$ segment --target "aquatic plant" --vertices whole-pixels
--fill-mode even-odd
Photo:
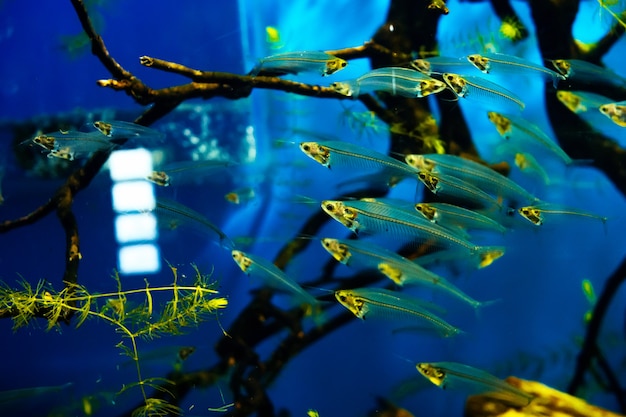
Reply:
[[[144,403],[133,411],[132,416],[152,416],[180,414],[179,408],[165,400],[149,397],[147,388],[152,388],[168,393],[167,387],[174,383],[162,377],[143,377],[137,341],[141,339],[149,340],[167,335],[181,334],[187,328],[197,325],[209,317],[215,317],[217,311],[227,306],[227,299],[218,296],[210,275],[202,274],[194,264],[195,280],[189,285],[180,284],[177,268],[170,265],[173,276],[173,284],[166,286],[151,287],[146,279],[144,288],[124,290],[117,271],[113,276],[117,287],[116,291],[108,293],[92,293],[84,286],[77,284],[66,285],[61,291],[57,291],[48,283],[40,280],[34,288],[25,278],[20,281],[21,290],[12,288],[5,283],[0,284],[0,316],[12,318],[15,330],[30,324],[38,317],[43,317],[47,322],[47,330],[58,327],[72,315],[77,316],[73,324],[78,328],[89,318],[101,320],[110,324],[124,337],[117,347],[134,362],[138,381],[124,385],[119,393],[125,392],[135,387],[140,389]],[[161,307],[152,300],[154,296],[163,293],[171,294],[171,298]],[[130,301],[139,297],[142,302]]]
[[[143,403],[139,412],[148,415],[178,412],[177,407],[192,390],[214,384],[220,377],[227,376],[234,400],[233,415],[275,415],[274,406],[267,389],[290,361],[306,348],[352,320],[349,312],[341,313],[310,329],[304,324],[305,312],[300,306],[286,311],[272,304],[272,292],[266,289],[259,291],[237,317],[215,349],[218,358],[211,368],[169,376],[162,381],[142,378],[135,342],[136,338],[171,331],[188,322],[173,318],[172,309],[186,311],[179,299],[162,313],[166,321],[147,325],[144,318],[155,288],[113,292],[107,295],[90,294],[78,282],[78,267],[81,257],[77,224],[71,205],[75,196],[88,185],[107,160],[111,150],[103,149],[96,151],[41,207],[26,215],[0,224],[1,233],[37,222],[55,210],[66,233],[66,266],[63,278],[64,289],[55,293],[48,284],[25,285],[22,291],[5,290],[6,297],[16,297],[0,313],[0,317],[12,317],[17,325],[23,325],[36,316],[47,318],[52,327],[75,318],[80,325],[87,317],[97,317],[119,327],[131,342],[127,352],[136,362]],[[255,89],[268,89],[328,100],[351,100],[336,89],[280,78],[276,73],[242,74],[199,70],[174,62],[142,55],[140,62],[144,67],[177,74],[189,79],[189,83],[162,89],[151,88],[111,56],[81,0],[71,1],[90,41],[93,53],[110,73],[111,78],[97,81],[99,86],[126,93],[141,105],[150,106],[134,123],[147,126],[162,118],[188,99],[224,97],[237,100],[249,97]],[[391,138],[390,155],[436,152],[453,154],[480,161],[480,156],[456,98],[436,97],[442,117],[435,118],[429,103],[385,93],[359,95],[356,99],[367,111],[347,113],[347,122],[358,131],[380,131],[381,122],[387,125]],[[441,14],[452,13],[442,1],[421,2],[393,0],[384,23],[370,40],[358,46],[326,51],[325,55],[349,62],[358,58],[368,58],[374,68],[405,64],[424,52],[440,50],[435,38]],[[584,123],[560,104],[554,94],[545,94],[548,115],[559,142],[567,154],[603,171],[621,193],[626,193],[626,152],[615,141]],[[534,26],[546,29],[536,33],[542,56],[598,62],[625,32],[619,13],[615,24],[596,44],[584,46],[571,37],[571,28],[578,11],[578,1],[552,2],[538,0],[529,2]],[[612,393],[622,408],[626,409],[619,381],[602,353],[598,335],[608,307],[626,277],[626,258],[608,279],[594,306],[569,390],[577,394],[588,372],[601,372],[608,382],[606,391]],[[273,262],[283,270],[297,255],[308,247],[329,219],[320,210],[306,220],[295,238],[286,243]],[[508,0],[491,0],[491,4],[501,23],[499,31],[503,42],[516,43],[530,35]],[[336,263],[329,261],[321,267],[320,277],[309,284],[337,288],[357,288],[381,280],[379,276],[371,272],[358,273],[340,283],[333,280]],[[497,36],[477,31],[476,38],[465,44],[491,50]],[[281,338],[267,358],[261,359],[258,353],[260,344],[278,334]],[[387,192],[365,188],[337,198],[380,197]],[[139,308],[125,310],[126,297],[133,294],[147,298]],[[174,287],[160,287],[178,297],[183,290],[187,296],[195,295],[198,287]],[[592,90],[608,95],[624,94],[624,87],[611,89],[595,84]],[[98,311],[84,306],[103,297],[110,299]],[[130,313],[145,326],[135,328],[123,320]],[[415,258],[419,249],[403,248],[407,258]],[[151,396],[146,393],[145,386],[158,388]],[[509,168],[505,162],[498,170],[507,173]],[[599,2],[602,7],[614,6],[613,2]],[[195,318],[195,310],[188,313]]]

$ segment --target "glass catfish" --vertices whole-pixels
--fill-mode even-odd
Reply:
[[[524,110],[525,104],[520,98],[510,91],[499,85],[478,76],[462,75],[451,73],[444,73],[442,77],[445,82],[456,95],[478,105],[489,108],[493,108],[502,107],[510,109]]]
[[[348,228],[356,233],[381,234],[389,236],[399,236],[405,238],[407,243],[426,245],[434,251],[439,250],[463,250],[475,261],[480,268],[487,266],[504,254],[504,247],[479,246],[448,230],[432,223],[416,213],[380,202],[362,201],[335,201],[327,200],[322,202],[322,207],[325,212]]]
[[[305,290],[279,268],[267,259],[252,254],[248,254],[238,250],[232,250],[231,253],[233,259],[245,274],[258,278],[268,287],[292,295],[298,303],[308,305],[315,311],[319,311],[319,301]]]
[[[483,394],[495,399],[497,399],[517,407],[522,407],[528,405],[534,397],[527,393],[516,388],[502,380],[480,369],[463,364],[454,362],[438,362],[434,363],[420,363],[416,364],[416,370],[422,375],[435,385],[443,389],[460,389],[472,394]]]
[[[498,53],[487,53],[483,54],[472,54],[467,56],[468,61],[485,74],[504,72],[519,74],[537,75],[547,79],[551,79],[555,88],[557,87],[559,81],[567,79],[564,75],[519,57],[511,55]]]
[[[346,67],[347,63],[346,61],[321,51],[292,51],[273,55],[260,59],[258,63],[252,70],[249,75],[253,76],[260,75],[275,76],[289,74],[298,74],[302,72],[314,72],[324,76],[330,75]]]
[[[385,92],[394,95],[410,98],[422,98],[442,91],[446,88],[446,84],[439,80],[430,77],[416,70],[399,67],[386,67],[373,70],[354,80],[333,83],[331,87],[342,94],[352,97],[376,91]]]
[[[357,317],[363,320],[374,318],[386,319],[398,331],[417,331],[422,330],[433,331],[441,337],[452,337],[465,332],[447,322],[425,308],[426,304],[420,300],[401,293],[375,288],[360,288],[349,290],[339,290],[335,292],[336,299]]]
[[[481,302],[474,299],[443,277],[428,270],[396,253],[374,244],[365,241],[355,240],[344,240],[329,238],[324,238],[321,242],[323,247],[338,261],[349,266],[373,267],[377,269],[399,286],[410,285],[420,285],[436,291],[440,291],[458,299],[468,304],[473,308],[479,308],[490,304],[490,302]]]
[[[302,152],[323,166],[330,168],[336,167],[340,168],[342,167],[354,169],[364,169],[376,171],[377,176],[384,177],[389,185],[394,185],[400,180],[404,178],[412,178],[417,179],[417,171],[406,164],[389,156],[372,150],[368,148],[347,142],[339,141],[323,141],[321,142],[303,142],[299,145]]]

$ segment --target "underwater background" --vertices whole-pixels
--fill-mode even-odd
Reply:
[[[76,11],[83,2],[94,26],[114,60],[155,91],[191,82],[179,74],[142,65],[138,57],[154,57],[200,70],[245,75],[264,57],[288,51],[334,51],[363,45],[373,38],[388,51],[346,51],[347,68],[323,78],[314,71],[280,77],[312,86],[354,79],[377,67],[405,64],[408,59],[500,52],[549,66],[549,60],[577,58],[556,23],[561,15],[546,17],[540,1],[246,1],[22,1],[6,0],[0,3],[0,196],[0,281],[1,353],[0,414],[54,416],[129,415],[162,387],[176,397],[173,409],[155,407],[153,415],[280,415],[361,416],[396,405],[417,416],[462,416],[468,391],[438,389],[416,371],[416,362],[460,362],[504,378],[511,375],[568,391],[599,296],[626,256],[624,152],[626,129],[603,115],[574,114],[555,100],[545,99],[556,90],[542,79],[506,74],[495,80],[525,101],[523,116],[552,138],[572,137],[561,146],[577,163],[566,166],[538,151],[539,170],[520,170],[499,146],[503,140],[487,117],[487,111],[511,111],[448,95],[411,99],[372,92],[368,100],[303,92],[305,88],[268,83],[238,95],[253,84],[248,80],[217,92],[164,100],[162,117],[158,110],[147,119],[159,138],[142,133],[114,151],[147,148],[155,170],[189,160],[197,164],[166,187],[149,183],[150,194],[171,208],[160,215],[157,235],[139,242],[157,250],[152,272],[125,273],[118,251],[133,244],[116,237],[114,206],[110,162],[70,201],[73,218],[61,209],[13,228],[9,223],[60,197],[57,192],[80,167],[90,164],[89,153],[72,161],[49,157],[29,139],[38,134],[78,128],[96,120],[132,122],[159,100],[97,85],[97,80],[116,78],[92,52]],[[409,286],[402,291],[435,304],[463,334],[446,338],[426,332],[393,332],[395,317],[360,321],[335,300],[332,292],[340,288],[393,286],[378,271],[339,264],[318,242],[323,237],[346,239],[355,234],[320,210],[320,201],[385,196],[413,203],[433,198],[421,183],[409,178],[387,190],[357,167],[326,169],[299,150],[299,142],[342,140],[403,160],[406,153],[435,153],[438,142],[447,152],[473,154],[487,163],[509,162],[508,177],[542,200],[593,215],[563,215],[538,227],[522,219],[507,225],[506,233],[480,232],[477,244],[504,246],[505,254],[484,269],[440,260],[431,268],[478,301],[497,301],[477,311],[436,291]],[[580,84],[561,81],[557,89],[596,92],[616,102],[626,99],[626,83],[604,81],[600,78],[626,79],[623,1],[562,1],[562,9],[578,7],[571,33],[579,52],[603,45],[594,62],[612,71]],[[596,357],[575,394],[593,404],[622,413],[626,368],[626,288],[616,285],[599,326],[596,345],[622,388],[617,392]],[[306,317],[290,295],[268,293],[259,277],[244,274],[231,255],[232,248],[278,263],[286,274],[323,302],[323,316]],[[439,127],[439,142],[412,133],[410,112],[429,111]],[[226,301],[208,305],[203,321],[192,310],[195,295],[209,288]],[[178,285],[187,285],[188,316],[174,316],[170,309]],[[63,281],[76,270],[75,298],[61,305]],[[141,325],[168,316],[172,326],[150,336]],[[54,321],[55,306],[78,306],[71,318]],[[66,252],[73,246],[66,234],[74,225],[80,236],[80,254]],[[552,31],[554,40],[541,51],[538,32]],[[498,11],[503,4],[512,6],[511,20],[504,19]],[[22,316],[20,308],[36,305],[34,317]],[[137,255],[131,268],[140,268],[144,255]],[[193,210],[182,216],[171,207]],[[402,249],[394,242],[385,244],[393,251]],[[411,101],[427,102],[421,111]],[[417,50],[419,42],[436,47]],[[596,139],[601,145],[579,145]]]

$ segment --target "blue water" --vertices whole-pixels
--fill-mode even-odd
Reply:
[[[436,269],[477,300],[500,300],[477,315],[463,306],[432,294],[415,292],[448,309],[446,318],[468,334],[451,340],[416,334],[392,335],[386,323],[353,320],[294,357],[267,391],[276,410],[286,410],[295,416],[315,408],[321,416],[364,415],[376,407],[377,396],[389,398],[415,415],[460,416],[466,396],[461,392],[439,390],[422,379],[410,362],[456,361],[482,368],[503,378],[509,375],[536,380],[566,390],[585,329],[583,317],[590,306],[581,289],[582,279],[589,279],[598,293],[625,253],[624,236],[626,200],[600,170],[584,166],[567,169],[546,165],[554,183],[547,186],[515,169],[510,177],[544,200],[607,216],[607,223],[574,217],[540,229],[525,224],[502,236],[485,235],[481,243],[506,245],[506,255],[484,270]],[[155,163],[195,159],[230,159],[239,165],[208,179],[155,190],[157,194],[190,206],[219,226],[242,250],[271,259],[320,207],[295,201],[304,195],[319,202],[359,188],[353,184],[339,185],[359,173],[328,171],[302,154],[293,143],[311,139],[293,134],[295,129],[336,137],[386,153],[390,137],[383,122],[364,130],[349,117],[366,114],[359,101],[316,99],[270,90],[255,90],[247,100],[191,100],[152,126],[167,135],[167,142],[154,150]],[[244,73],[276,47],[286,50],[328,50],[363,44],[384,22],[389,1],[373,0],[364,5],[346,1],[237,2],[206,1],[187,6],[174,2],[125,2],[112,0],[92,6],[108,49],[119,63],[155,89],[186,83],[187,79],[141,66],[138,57],[147,55],[206,70]],[[91,113],[129,122],[144,110],[124,93],[96,86],[96,80],[109,78],[109,73],[88,51],[69,53],[62,37],[79,34],[81,29],[70,2],[22,2],[7,0],[0,4],[0,125],[0,161],[3,165],[1,221],[22,216],[44,203],[78,162],[56,177],[46,170],[50,161],[41,153],[38,169],[29,169],[17,162],[11,146],[12,126],[32,118],[59,115],[89,118]],[[81,398],[99,393],[102,404],[93,415],[117,415],[127,411],[142,399],[136,389],[117,397],[112,394],[136,380],[134,368],[115,346],[121,340],[114,327],[93,318],[77,329],[64,325],[47,332],[43,319],[13,333],[11,320],[0,321],[2,340],[0,391],[72,383],[69,387],[0,405],[2,415],[49,414],[64,407],[65,415],[85,415]],[[165,261],[179,267],[182,274],[192,275],[191,263],[212,274],[230,305],[220,313],[219,324],[211,319],[183,335],[141,342],[139,352],[164,352],[143,365],[144,377],[163,377],[171,368],[176,347],[195,346],[197,350],[184,364],[184,370],[206,369],[218,361],[213,346],[251,298],[250,292],[259,282],[244,275],[213,237],[182,229],[160,231],[161,272],[147,276],[151,286],[168,285],[173,280]],[[73,203],[81,238],[80,283],[95,293],[115,290],[112,271],[118,267],[109,174],[104,169]],[[37,223],[0,235],[0,279],[13,288],[23,279],[33,284],[46,279],[59,289],[64,268],[65,235],[53,213]],[[459,56],[480,51],[479,33],[501,51],[541,62],[526,2],[512,2],[531,32],[529,39],[511,47],[498,35],[499,22],[487,4],[449,1],[450,15],[442,17],[438,35],[441,55]],[[626,290],[622,287],[609,309],[599,340],[617,375],[626,375],[624,320]],[[477,149],[486,160],[497,160],[493,147],[501,139],[480,108],[459,101]],[[508,77],[501,84],[519,93],[528,106],[523,115],[552,134],[543,100],[543,83]],[[212,415],[210,410],[233,401],[225,377],[217,385],[191,392],[180,405],[187,416]],[[299,283],[316,280],[330,257],[316,241],[290,262],[285,272]],[[599,17],[595,1],[583,2],[573,35],[585,43],[595,41],[612,24],[605,14]],[[370,69],[367,59],[358,59],[327,80],[311,74],[287,78],[319,85],[357,77]],[[617,42],[603,63],[624,77],[626,45],[623,39]],[[254,187],[256,197],[240,207],[224,201],[224,194],[241,187]],[[423,191],[408,180],[391,190],[390,196],[414,201]],[[592,386],[586,400],[611,409],[618,409],[613,397]],[[337,222],[327,222],[317,236],[346,238],[350,233]],[[264,360],[288,332],[284,331],[260,345],[258,352]],[[145,275],[121,276],[125,289],[143,288]],[[265,27],[276,27],[281,35],[280,45],[267,43]],[[626,141],[624,128],[608,127],[606,133],[622,144]],[[334,279],[351,276],[355,271],[339,264]],[[275,303],[283,307],[290,306],[288,297],[278,296]],[[338,304],[327,312],[332,316],[344,311]],[[324,289],[310,289],[318,296]]]

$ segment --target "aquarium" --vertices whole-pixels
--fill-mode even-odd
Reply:
[[[516,0],[224,1],[172,2],[82,0],[21,2],[9,0],[0,3],[0,107],[0,331],[3,339],[0,391],[1,416],[451,416],[554,415],[565,407],[586,416],[625,414],[626,356],[626,250],[625,231],[626,155],[626,2],[619,0],[520,1]]]

